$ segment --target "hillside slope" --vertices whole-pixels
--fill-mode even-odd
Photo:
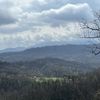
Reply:
[[[60,46],[50,46],[44,47],[32,48],[19,52],[12,52],[4,53],[0,54],[0,60],[12,62],[27,61],[32,61],[36,59],[44,58],[49,57],[54,58],[58,58],[70,61],[73,61],[85,63],[99,63],[100,56],[95,56],[92,54],[90,52],[91,49],[89,47],[91,46],[81,45],[62,45]]]
[[[21,75],[38,76],[54,76],[59,77],[70,74],[73,75],[73,74],[76,75],[80,73],[85,73],[93,70],[93,68],[89,65],[85,64],[72,61],[66,61],[61,59],[55,58],[45,58],[43,59],[38,59],[33,61],[27,62],[20,62],[14,63],[0,62],[0,74],[9,74],[16,75],[14,74]]]

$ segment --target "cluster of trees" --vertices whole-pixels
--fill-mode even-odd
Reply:
[[[45,79],[41,81],[37,80],[37,78],[33,79],[29,78],[19,77],[13,76],[15,77],[9,76],[4,76],[0,77],[0,100],[100,100],[100,75],[99,70],[92,73],[86,74],[88,75],[72,76],[67,76],[62,79],[58,79],[54,80],[53,79],[47,80]]]

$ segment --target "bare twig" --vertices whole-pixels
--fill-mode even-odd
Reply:
[[[81,26],[83,30],[87,30],[86,31],[84,34],[85,35],[81,37],[83,38],[92,39],[100,39],[100,12],[96,12],[94,16],[96,18],[91,22],[85,22],[87,21],[82,22],[82,25]],[[98,45],[94,45],[96,46],[92,49],[92,53],[96,55],[100,54],[100,47],[99,49]]]

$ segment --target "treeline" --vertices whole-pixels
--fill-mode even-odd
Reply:
[[[62,79],[58,79],[54,80],[52,78],[48,80],[42,78],[42,81],[38,80],[38,78],[36,77],[32,78],[28,78],[12,76],[0,76],[0,100],[100,100],[100,70],[95,71],[86,75],[72,76],[67,76]]]

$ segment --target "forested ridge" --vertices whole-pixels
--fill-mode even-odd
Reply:
[[[68,61],[56,58],[45,58],[41,59],[37,59],[32,61],[20,62],[11,63],[11,62],[0,61],[0,75],[5,74],[11,74],[31,76],[42,76],[46,77],[44,76],[51,77],[63,77],[63,76],[71,74],[72,75],[76,75],[80,73],[84,73],[89,72],[95,69],[94,67],[89,64],[86,64],[73,61]]]

